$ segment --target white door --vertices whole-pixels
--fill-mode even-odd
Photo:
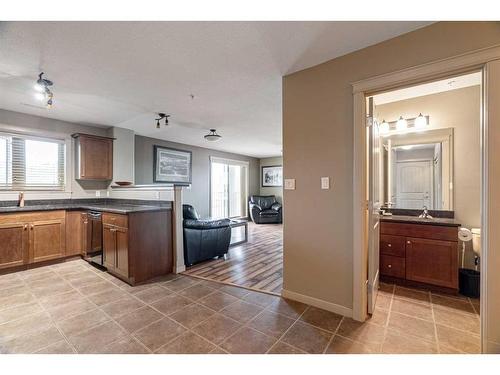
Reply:
[[[382,204],[380,197],[380,185],[381,181],[380,177],[381,165],[381,146],[379,132],[379,125],[373,118],[373,98],[369,98],[368,103],[367,129],[368,139],[368,187],[367,196],[368,205],[367,209],[368,221],[368,231],[369,235],[368,240],[368,313],[373,313],[375,306],[378,291],[379,277],[379,247],[380,229],[379,210]]]
[[[396,162],[396,203],[398,208],[411,209],[422,209],[424,206],[433,210],[433,164],[431,160],[426,160],[422,161]]]

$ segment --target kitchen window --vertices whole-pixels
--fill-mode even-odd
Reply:
[[[0,132],[0,190],[52,190],[63,191],[65,187],[66,175],[65,160],[66,146],[64,140],[20,135]]]

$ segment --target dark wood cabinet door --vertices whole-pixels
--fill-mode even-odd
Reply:
[[[49,220],[35,221],[30,223],[30,262],[34,263],[44,261],[61,258],[65,256],[66,241],[65,224],[65,219],[53,219]]]
[[[409,280],[456,289],[458,288],[458,251],[457,242],[434,240],[415,238],[407,238],[406,249],[406,278]]]
[[[28,233],[28,224],[24,223],[6,223],[0,225],[0,269],[10,267],[19,266],[28,263],[28,246],[29,242]]]
[[[129,277],[129,263],[128,258],[129,254],[128,247],[128,230],[125,228],[117,227],[115,232],[116,248],[116,265],[115,272],[124,277],[127,278]]]
[[[114,271],[116,267],[116,229],[112,226],[103,224],[103,244],[102,242],[103,248],[104,266],[110,271]]]
[[[112,180],[113,176],[113,143],[112,139],[104,138],[81,136],[80,141],[81,152],[80,159],[80,173],[81,179],[98,180]]]

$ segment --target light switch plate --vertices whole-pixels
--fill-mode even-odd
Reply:
[[[330,182],[329,177],[321,177],[321,189],[325,189],[325,190],[330,188]]]
[[[285,179],[284,182],[284,189],[287,190],[295,190],[295,179]]]

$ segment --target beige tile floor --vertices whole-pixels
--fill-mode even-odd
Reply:
[[[367,323],[362,324],[326,311],[271,295],[185,276],[170,276],[143,286],[131,287],[115,278],[90,266],[86,262],[78,260],[61,264],[0,276],[0,353],[294,353],[475,353],[479,351],[479,327],[478,302],[465,298],[447,297],[432,293],[382,284],[376,311]]]

